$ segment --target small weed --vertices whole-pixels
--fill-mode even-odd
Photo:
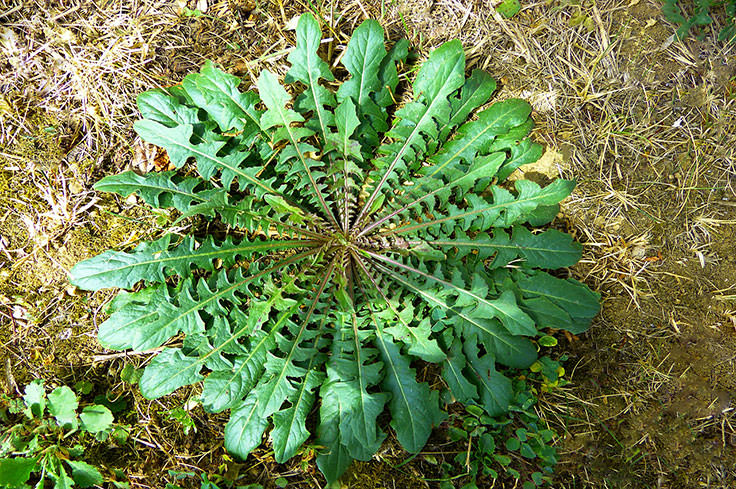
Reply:
[[[24,488],[34,482],[36,488],[43,488],[46,481],[52,482],[55,489],[67,488],[73,486],[84,488],[102,484],[104,480],[102,473],[94,466],[82,460],[85,446],[94,440],[104,441],[111,437],[117,444],[127,441],[128,427],[114,423],[113,413],[103,404],[86,405],[80,411],[79,398],[72,389],[66,386],[57,387],[47,395],[43,380],[36,380],[25,386],[25,395],[20,399],[13,399],[7,396],[0,397],[0,420],[6,427],[0,439],[0,488]],[[127,483],[110,480],[111,485],[120,488],[128,487]]]
[[[483,481],[490,479],[495,480],[504,475],[520,481],[523,489],[531,489],[550,482],[550,477],[557,462],[557,451],[551,444],[558,434],[543,425],[533,408],[537,401],[536,393],[522,377],[513,382],[514,396],[508,414],[490,418],[479,406],[471,405],[465,406],[465,413],[453,415],[450,419],[449,437],[452,441],[467,443],[467,450],[457,454],[451,463],[443,463],[442,468],[445,478],[439,486],[443,489],[454,488],[452,481],[466,477],[470,479],[462,489],[477,489]],[[543,390],[566,383],[562,377],[564,371],[559,362],[543,356],[534,364],[539,367],[530,380],[541,385]]]
[[[667,20],[677,25],[676,38],[682,40],[687,36],[693,27],[713,24],[713,15],[719,15],[722,9],[723,15],[723,26],[718,35],[718,40],[730,42],[736,40],[736,0],[695,0],[692,6],[683,10],[683,3],[678,0],[665,0],[662,10]]]
[[[185,407],[175,407],[166,413],[168,419],[176,421],[180,424],[182,428],[185,435],[188,435],[193,428],[196,433],[196,428],[193,420],[188,411],[183,408]]]
[[[263,489],[263,486],[259,484],[235,485],[237,481],[231,481],[220,475],[209,475],[206,473],[200,473],[201,482],[200,489]],[[192,472],[180,472],[169,470],[169,475],[173,477],[175,480],[180,481],[188,478],[192,478],[196,477],[196,474]],[[164,489],[181,489],[181,487],[171,483],[167,483]],[[279,486],[278,481],[283,479],[281,478],[276,481],[277,487],[286,487],[284,486]]]

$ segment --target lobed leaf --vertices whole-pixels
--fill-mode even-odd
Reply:
[[[246,459],[250,452],[261,444],[263,434],[268,425],[268,420],[260,415],[261,409],[260,402],[257,395],[252,391],[240,404],[231,410],[230,418],[225,427],[224,438],[225,447],[228,452],[242,459]]]
[[[216,122],[222,131],[235,130],[241,132],[240,137],[248,142],[252,142],[257,134],[267,135],[260,127],[260,117],[262,112],[255,107],[260,101],[258,95],[251,91],[243,93],[238,90],[241,80],[237,77],[229,74],[219,69],[210,61],[206,61],[199,73],[186,75],[182,83],[182,87],[195,105],[205,110],[211,119]]]
[[[263,101],[268,109],[262,116],[261,123],[265,130],[275,128],[273,142],[287,141],[288,145],[279,155],[279,164],[276,169],[285,174],[285,180],[301,188],[308,187],[312,192],[302,197],[315,206],[337,229],[337,222],[332,212],[325,201],[323,193],[325,185],[317,182],[319,175],[314,173],[312,169],[319,166],[319,162],[307,156],[307,152],[315,152],[317,148],[300,140],[312,135],[314,131],[306,127],[292,127],[293,123],[303,122],[304,118],[295,111],[285,106],[290,100],[288,93],[278,82],[277,77],[265,69],[259,77],[257,85]]]
[[[274,427],[271,433],[276,461],[281,464],[294,456],[298,448],[306,441],[310,434],[305,426],[306,418],[312,408],[315,397],[313,390],[323,383],[323,374],[313,370],[308,370],[305,375],[296,394],[290,398],[291,405],[287,408],[274,413],[273,418]]]
[[[175,275],[182,277],[189,277],[195,268],[213,272],[215,268],[215,260],[221,260],[225,267],[232,266],[239,258],[282,248],[296,248],[310,244],[310,240],[260,241],[243,241],[236,244],[230,236],[223,243],[217,244],[211,236],[200,244],[192,236],[185,236],[180,243],[172,245],[172,235],[166,235],[157,241],[139,244],[132,252],[121,252],[107,251],[95,257],[80,262],[71,269],[69,280],[73,285],[86,290],[97,290],[110,287],[129,288],[137,282],[144,280],[149,283],[163,282],[168,276]]]
[[[313,130],[322,136],[322,141],[327,141],[331,133],[330,127],[334,126],[335,114],[330,110],[335,108],[335,96],[319,83],[320,79],[333,82],[334,78],[326,62],[321,59],[317,53],[321,39],[321,31],[315,18],[309,14],[303,14],[300,18],[297,25],[297,41],[296,48],[290,53],[288,60],[292,65],[286,76],[285,81],[291,83],[298,81],[306,85],[306,89],[296,98],[294,105],[295,109],[302,113],[311,112],[312,116],[306,121],[305,126]]]
[[[571,266],[578,262],[582,253],[582,246],[572,240],[571,236],[553,229],[537,234],[533,234],[524,226],[514,226],[510,235],[501,228],[495,228],[492,237],[484,233],[471,237],[460,229],[456,229],[453,237],[443,240],[429,240],[425,243],[439,248],[456,259],[465,257],[470,253],[475,252],[477,257],[482,260],[489,258],[493,258],[488,264],[488,268],[496,268],[505,266],[515,261],[526,267],[553,269]]]
[[[179,169],[191,158],[196,161],[198,173],[207,180],[219,175],[227,189],[237,177],[240,189],[249,189],[258,197],[268,194],[280,195],[280,192],[272,187],[274,178],[264,180],[257,177],[263,170],[263,161],[250,150],[236,150],[222,154],[227,142],[216,134],[206,130],[204,135],[196,138],[199,142],[191,142],[195,133],[193,124],[184,124],[169,128],[156,121],[144,119],[136,122],[133,127],[142,139],[165,149],[170,160]]]
[[[542,189],[537,183],[524,180],[515,181],[517,196],[499,186],[491,186],[492,199],[490,202],[485,199],[474,194],[469,194],[466,200],[467,207],[463,208],[450,204],[447,208],[444,215],[418,223],[408,224],[379,234],[384,235],[414,232],[425,229],[434,236],[448,233],[454,230],[454,226],[458,226],[464,231],[472,230],[477,231],[487,230],[491,228],[504,228],[527,221],[532,214],[537,208],[557,204],[571,193],[575,183],[567,180],[556,180]],[[453,221],[460,221],[457,225]]]
[[[361,120],[357,134],[360,145],[367,151],[379,143],[379,133],[388,130],[387,116],[386,111],[372,98],[381,92],[383,88],[379,74],[382,64],[387,57],[387,53],[384,44],[384,33],[379,23],[374,20],[370,19],[360,24],[351,37],[341,61],[351,76],[340,87],[337,92],[337,101],[342,104],[349,99],[357,109],[357,117]]]
[[[457,41],[450,41],[431,53],[427,61],[422,65],[413,85],[414,101],[397,111],[397,120],[387,135],[397,141],[380,146],[377,151],[386,155],[372,162],[379,169],[371,174],[371,179],[377,182],[372,192],[356,218],[357,224],[361,223],[387,182],[397,182],[396,173],[407,171],[407,162],[414,162],[426,149],[425,136],[434,140],[438,135],[437,125],[449,121],[451,110],[448,96],[463,85],[465,57],[461,44]]]
[[[137,104],[142,116],[146,119],[158,122],[168,127],[173,127],[184,124],[196,124],[200,123],[196,108],[185,105],[171,90],[155,89],[140,94],[136,99]]]

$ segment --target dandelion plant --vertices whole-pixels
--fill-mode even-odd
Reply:
[[[511,370],[529,367],[537,357],[536,337],[548,327],[582,333],[599,310],[598,296],[577,281],[549,271],[577,263],[582,247],[561,231],[538,229],[558,214],[558,203],[571,193],[575,182],[559,179],[543,187],[526,179],[506,180],[517,167],[538,160],[543,148],[527,138],[532,126],[529,103],[514,98],[487,105],[497,84],[486,72],[476,70],[466,77],[464,50],[457,40],[434,49],[406,88],[401,80],[409,46],[403,39],[386,50],[383,30],[375,20],[364,21],[355,31],[340,59],[347,78],[340,84],[319,54],[322,33],[314,16],[302,15],[283,86],[273,72],[263,70],[252,91],[240,92],[241,80],[208,63],[177,86],[145,92],[137,99],[142,118],[133,126],[142,139],[164,149],[174,167],[185,170],[138,174],[127,172],[100,180],[94,188],[126,196],[135,193],[147,204],[210,220],[206,230],[183,236],[169,234],[128,251],[108,251],[75,265],[69,279],[81,289],[123,288],[109,306],[109,318],[99,326],[98,340],[105,348],[141,351],[165,346],[175,336],[179,346],[162,348],[140,378],[141,393],[152,400],[201,381],[201,402],[208,412],[231,411],[225,430],[225,448],[244,459],[269,430],[276,461],[288,461],[311,435],[320,450],[316,462],[329,482],[338,479],[354,459],[369,460],[387,436],[388,426],[376,420],[385,412],[398,442],[409,452],[420,452],[434,427],[444,419],[443,403],[453,401],[477,405],[493,416],[505,413],[512,398]],[[430,384],[416,371],[434,363],[439,376]],[[314,410],[318,420],[315,434],[304,423]]]

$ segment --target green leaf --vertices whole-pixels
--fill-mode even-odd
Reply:
[[[532,473],[531,476],[533,480],[534,484],[538,485],[536,486],[541,486],[543,483],[543,475],[542,473],[537,471]]]
[[[375,362],[379,351],[361,344],[371,337],[369,318],[359,316],[355,310],[347,292],[342,288],[337,294],[341,310],[336,315],[336,328],[338,335],[333,344],[332,357],[327,369],[329,385],[321,391],[323,404],[339,404],[339,441],[347,450],[349,457],[365,461],[370,460],[379,448],[386,435],[377,426],[376,421],[389,397],[385,392],[369,393],[370,388],[379,384],[381,377],[381,364]],[[380,320],[376,315],[372,315],[370,319]]]
[[[478,340],[495,359],[499,363],[509,367],[521,369],[527,368],[537,360],[537,353],[535,345],[527,338],[511,335],[498,326],[494,327],[490,325],[495,320],[491,320],[490,324],[486,323],[488,329],[493,331],[493,334],[488,334],[484,331],[478,334]]]
[[[97,468],[83,461],[66,460],[65,462],[69,465],[72,470],[72,474],[71,476],[77,486],[81,488],[87,488],[96,485],[101,485],[103,482],[103,477]]]
[[[181,85],[196,106],[203,108],[218,125],[223,132],[233,129],[241,132],[241,138],[250,141],[260,130],[259,123],[261,112],[255,108],[259,101],[258,95],[253,92],[242,93],[238,90],[241,80],[237,77],[229,74],[219,69],[211,61],[206,61],[199,73],[187,75]]]
[[[26,385],[23,398],[27,408],[26,413],[29,417],[42,417],[46,406],[46,398],[44,384],[43,380],[37,379]]]
[[[267,419],[259,415],[261,408],[257,395],[251,394],[237,407],[232,410],[230,418],[225,427],[224,437],[226,450],[241,459],[245,460],[251,451],[261,444],[263,434],[268,424]]]
[[[24,483],[28,481],[31,473],[35,468],[38,457],[32,458],[25,458],[17,457],[15,458],[0,458],[0,485],[11,488],[18,487],[23,487]]]
[[[413,291],[430,305],[435,306],[449,314],[448,319],[465,338],[474,338],[481,337],[485,347],[496,355],[500,363],[519,368],[525,368],[536,359],[536,352],[533,345],[526,339],[512,336],[502,328],[499,321],[488,318],[487,309],[475,307],[472,302],[467,306],[461,302],[449,307],[446,299],[453,289],[445,286],[446,282],[430,276],[425,282],[410,280],[388,269],[378,268],[402,286]],[[439,285],[432,285],[438,281]]]
[[[237,177],[240,189],[251,189],[259,198],[266,194],[280,194],[277,190],[272,188],[269,181],[261,180],[257,175],[263,170],[260,165],[251,166],[247,165],[253,158],[253,154],[249,151],[235,151],[221,156],[222,149],[226,146],[226,142],[214,134],[208,133],[195,138],[200,141],[193,144],[194,126],[190,124],[185,124],[170,128],[152,120],[145,119],[134,123],[134,129],[142,139],[165,149],[170,160],[177,168],[182,167],[190,158],[194,158],[197,164],[197,170],[204,179],[208,180],[219,173],[225,186],[229,187]]]
[[[347,99],[335,109],[335,121],[337,129],[337,134],[333,144],[336,149],[340,152],[345,160],[352,158],[358,160],[362,159],[359,144],[351,139],[351,137],[355,131],[360,125],[360,121],[356,113],[356,108],[351,99]]]
[[[339,420],[345,419],[346,413],[343,404],[345,397],[329,393],[329,383],[322,388],[321,395],[323,401],[320,407],[320,423],[317,430],[319,444],[325,447],[317,456],[317,465],[327,480],[328,484],[335,482],[345,471],[353,461],[342,439]]]
[[[466,359],[462,350],[462,345],[459,340],[455,340],[452,344],[447,359],[444,363],[442,373],[443,377],[447,383],[450,391],[455,400],[464,403],[470,402],[478,396],[477,388],[466,378],[463,371],[466,367],[467,363]]]
[[[321,374],[311,369],[305,376],[296,395],[289,398],[291,406],[286,409],[274,413],[273,420],[274,427],[271,433],[273,441],[274,452],[277,463],[282,463],[294,456],[297,450],[307,439],[310,435],[305,426],[306,418],[311,409],[314,402],[314,395],[312,390],[321,384],[323,379]]]
[[[173,127],[182,124],[195,124],[200,122],[198,118],[196,109],[185,105],[173,94],[161,89],[154,89],[141,94],[135,99],[143,117],[160,123],[169,127]]]
[[[205,409],[209,412],[218,412],[238,404],[242,399],[258,382],[263,372],[268,352],[276,346],[277,333],[283,328],[287,321],[296,311],[299,304],[297,303],[271,323],[269,332],[264,329],[253,331],[257,325],[252,321],[245,321],[241,328],[233,333],[230,338],[237,338],[248,333],[250,339],[248,348],[235,357],[232,363],[232,367],[225,370],[216,370],[209,374],[203,384],[202,402]],[[274,293],[269,300],[250,306],[254,313],[266,315],[285,288],[281,288],[278,293]],[[224,343],[218,348],[224,348]]]
[[[557,180],[543,188],[533,182],[522,180],[515,181],[517,196],[503,188],[496,186],[491,187],[493,199],[490,203],[484,199],[473,194],[469,194],[466,201],[467,207],[462,209],[454,205],[450,205],[445,216],[418,223],[404,225],[395,229],[380,233],[384,235],[413,232],[427,228],[434,234],[442,234],[450,231],[455,226],[454,221],[462,221],[458,224],[463,231],[474,230],[485,230],[499,227],[504,228],[515,224],[524,223],[530,214],[539,207],[557,204],[571,193],[575,185],[573,181]]]
[[[91,393],[94,388],[94,384],[91,382],[86,380],[82,380],[75,383],[74,386],[74,390],[82,395],[87,395]]]
[[[459,97],[451,101],[452,109],[452,115],[449,123],[441,131],[440,140],[444,141],[452,128],[466,121],[468,117],[474,110],[488,102],[492,94],[496,89],[496,82],[489,74],[481,70],[475,69],[462,87],[461,92]]]
[[[497,12],[507,19],[512,17],[518,13],[521,9],[521,5],[519,0],[505,0],[495,7]]]
[[[553,229],[537,234],[532,234],[527,228],[520,226],[514,226],[511,237],[501,229],[495,229],[492,237],[486,234],[480,234],[473,238],[468,237],[461,229],[456,229],[455,233],[456,237],[445,240],[430,240],[426,243],[437,247],[448,253],[456,249],[456,258],[462,258],[475,250],[479,259],[493,258],[489,265],[490,268],[503,267],[516,260],[520,260],[519,264],[526,267],[554,269],[573,265],[579,260],[582,254],[582,246],[572,240],[571,236]]]
[[[80,262],[71,269],[70,280],[75,286],[87,290],[95,290],[112,287],[129,288],[141,280],[149,282],[163,282],[169,275],[189,276],[195,268],[213,272],[215,268],[215,260],[222,260],[225,267],[232,266],[239,257],[244,257],[256,252],[261,253],[283,248],[294,248],[311,244],[308,240],[260,241],[243,241],[236,244],[229,236],[224,243],[217,244],[211,237],[199,244],[192,236],[186,236],[180,243],[172,245],[172,235],[167,235],[157,241],[141,244],[131,252],[121,252],[107,251],[95,257]]]
[[[378,144],[378,133],[388,129],[385,110],[373,99],[374,94],[380,93],[383,88],[379,76],[379,71],[387,55],[384,45],[384,33],[379,23],[374,20],[370,19],[363,22],[353,33],[341,62],[352,76],[341,85],[337,92],[337,100],[342,104],[349,99],[357,109],[357,115],[361,122],[357,134],[357,138],[361,145],[367,149],[372,145]]]
[[[513,437],[512,438],[508,438],[505,443],[505,446],[507,450],[512,451],[518,451],[521,445],[518,439]]]
[[[414,370],[410,368],[408,359],[402,354],[389,336],[379,331],[376,335],[376,343],[387,371],[382,385],[392,396],[388,406],[392,416],[391,425],[395,432],[399,441],[403,448],[412,453],[416,453],[420,451],[429,437],[433,425],[437,425],[444,419],[445,415],[439,408],[438,391],[430,390],[428,384],[416,382],[416,375]]]
[[[551,336],[546,335],[540,338],[539,338],[538,342],[541,346],[548,347],[552,347],[557,345],[557,339]]]
[[[94,434],[106,431],[111,428],[114,418],[112,412],[107,407],[100,405],[91,405],[83,408],[82,412],[79,416],[81,421],[81,429]]]
[[[497,454],[492,454],[493,458],[500,464],[505,467],[509,465],[511,463],[511,459],[509,456]]]
[[[49,473],[54,482],[54,489],[70,489],[75,483],[73,479],[69,476],[62,465],[60,461],[58,461],[57,472],[51,471]]]
[[[430,338],[431,330],[429,318],[417,323],[410,325],[414,317],[414,307],[410,302],[406,302],[400,306],[396,300],[390,300],[376,283],[373,290],[379,294],[381,300],[387,305],[387,309],[376,317],[385,321],[386,325],[395,324],[394,326],[384,327],[385,331],[393,336],[396,340],[404,342],[408,347],[408,352],[430,362],[441,362],[446,356],[439,347],[436,340]],[[402,310],[398,311],[401,306]]]
[[[498,138],[491,146],[490,151],[506,151],[510,153],[510,156],[497,173],[497,177],[500,182],[506,181],[509,176],[518,168],[523,165],[536,162],[542,156],[544,149],[541,145],[532,142],[528,139],[522,139],[531,131],[532,123],[531,118],[528,125],[523,124],[512,130],[504,137]],[[512,135],[511,132],[516,132],[521,129],[520,133]]]
[[[367,255],[390,264],[395,267],[443,286],[450,293],[457,295],[458,299],[454,304],[454,308],[472,306],[472,316],[486,318],[498,318],[512,335],[523,335],[534,336],[537,331],[531,318],[518,307],[514,294],[510,291],[504,291],[496,298],[488,299],[488,287],[482,276],[476,273],[472,277],[471,285],[453,283],[462,280],[456,275],[453,281],[448,281],[429,274],[411,266],[368,251],[365,251]]]
[[[405,62],[409,54],[409,42],[405,39],[399,39],[389,50],[387,54],[383,59],[380,65],[378,74],[380,90],[371,96],[377,104],[382,108],[382,112],[387,115],[387,108],[396,103],[395,96],[397,85],[399,84],[398,69],[400,64]],[[379,144],[376,141],[375,145]]]
[[[324,184],[319,185],[311,168],[318,166],[318,162],[308,157],[305,152],[316,150],[313,146],[299,141],[313,134],[313,130],[306,127],[292,127],[293,123],[303,122],[304,118],[294,110],[286,108],[286,104],[291,100],[286,90],[279,83],[275,75],[264,69],[257,82],[258,88],[264,103],[268,109],[261,118],[261,124],[264,129],[278,128],[274,130],[274,142],[287,141],[290,150],[280,152],[279,161],[283,171],[293,160],[297,160],[296,167],[291,169],[287,174],[292,182],[301,187],[305,186],[311,189],[308,199],[311,204],[321,209],[323,216],[327,218],[337,227],[337,222],[326,202],[323,195]]]
[[[306,88],[295,100],[294,107],[301,113],[311,112],[312,116],[304,125],[322,135],[323,140],[327,140],[331,132],[329,127],[334,125],[334,114],[324,106],[331,108],[335,106],[335,98],[333,94],[319,83],[320,79],[333,82],[334,78],[327,64],[317,54],[321,39],[321,33],[319,25],[314,17],[308,13],[301,16],[297,25],[297,41],[296,48],[290,53],[288,60],[292,65],[286,76],[285,81],[291,83],[298,81],[304,84]]]
[[[53,390],[48,396],[48,411],[56,419],[58,424],[65,429],[76,429],[77,425],[77,418],[76,411],[78,407],[78,400],[76,395],[68,386],[61,386]]]
[[[589,328],[591,320],[597,315],[600,310],[599,294],[593,292],[584,285],[570,279],[560,279],[543,272],[520,274],[517,282],[523,297],[521,304],[541,327],[550,327],[558,329],[565,329],[574,334],[582,333]]]
[[[469,369],[473,374],[471,378],[478,389],[481,402],[486,412],[490,416],[497,416],[507,412],[513,396],[513,390],[511,380],[506,377],[495,369],[495,363],[492,355],[487,354],[479,356],[477,345],[469,341],[464,344],[464,349],[469,362]]]
[[[202,366],[198,357],[189,357],[184,355],[181,349],[166,348],[146,367],[139,381],[141,392],[146,398],[154,399],[170,393],[182,386],[189,385],[205,379],[199,372]]]
[[[471,164],[477,154],[487,154],[492,146],[495,137],[507,132],[527,120],[531,111],[530,103],[517,99],[511,99],[495,104],[478,114],[478,120],[466,123],[459,128],[454,138],[443,146],[438,153],[430,158],[433,166],[423,168],[422,172],[430,176],[434,176],[444,171],[445,167],[453,167],[462,161]],[[486,177],[491,177],[494,175],[489,173]]]
[[[532,459],[536,458],[536,454],[529,444],[525,443],[524,442],[521,446],[520,453],[523,457],[528,459]]]
[[[427,175],[416,181],[416,190],[410,190],[406,197],[417,197],[396,210],[367,226],[360,232],[359,236],[369,234],[371,230],[377,228],[387,221],[398,216],[404,216],[406,210],[413,209],[422,204],[431,208],[446,204],[453,192],[460,192],[465,193],[471,190],[479,178],[493,176],[504,161],[506,155],[502,153],[495,153],[481,157],[476,158],[469,167],[460,169],[450,168],[446,173],[452,177],[446,182],[432,175]],[[422,209],[416,209],[414,213],[419,213]]]
[[[139,175],[131,171],[127,171],[122,173],[105,177],[94,185],[94,189],[99,191],[116,193],[124,197],[134,194],[139,195],[143,201],[152,206],[158,208],[173,207],[182,212],[188,211],[192,206],[207,201],[204,193],[196,189],[203,185],[204,181],[198,178],[180,178],[176,176],[176,172],[151,172],[144,175]]]
[[[121,294],[112,302],[109,309],[110,317],[99,326],[98,337],[100,343],[107,348],[123,350],[129,348],[144,350],[157,347],[179,332],[195,333],[204,329],[204,323],[198,312],[206,306],[205,297],[200,298],[195,293],[196,289],[190,279],[181,284],[177,296],[165,286],[145,289],[145,293]],[[209,289],[200,289],[205,294]]]
[[[128,363],[123,368],[121,372],[121,380],[128,383],[133,384],[137,384],[142,376],[143,370],[141,369],[136,369],[133,365]]]
[[[243,300],[236,292],[246,292],[248,284],[259,277],[258,272],[245,277],[237,270],[230,276],[226,273],[218,273],[209,282],[204,280],[194,281],[190,279],[183,282],[177,288],[172,290],[165,286],[148,289],[151,293],[143,294],[139,293],[123,296],[126,301],[119,303],[114,300],[111,317],[101,325],[99,331],[99,340],[105,347],[117,349],[133,348],[143,350],[160,346],[170,338],[180,332],[192,335],[200,334],[207,329],[202,314],[223,314],[225,309],[222,301],[238,304]],[[278,268],[287,265],[287,260],[270,269]]]

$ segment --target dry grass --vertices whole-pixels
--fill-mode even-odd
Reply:
[[[564,207],[560,223],[585,244],[584,260],[572,271],[604,295],[604,311],[590,332],[567,344],[572,385],[542,397],[544,415],[562,432],[559,488],[733,487],[736,437],[734,429],[736,300],[733,243],[736,215],[736,47],[712,43],[718,24],[707,29],[705,39],[674,43],[656,2],[607,0],[579,5],[564,1],[524,3],[522,12],[511,20],[502,19],[484,0],[300,2],[115,0],[96,2],[34,0],[16,4],[0,0],[0,316],[4,388],[9,392],[33,377],[80,380],[87,377],[134,401],[137,450],[126,452],[130,478],[136,487],[162,487],[163,469],[237,471],[264,483],[282,475],[305,488],[316,486],[310,455],[287,466],[276,466],[265,447],[243,465],[225,460],[220,446],[222,419],[193,410],[199,433],[186,435],[164,413],[198,394],[194,389],[154,404],[141,398],[133,387],[118,381],[123,361],[117,357],[90,365],[101,349],[94,341],[94,326],[107,295],[81,296],[65,284],[66,271],[75,261],[110,247],[122,247],[165,230],[166,218],[90,191],[93,182],[130,164],[134,151],[135,96],[146,89],[174,84],[209,58],[251,82],[263,67],[282,73],[294,33],[287,28],[293,16],[317,6],[325,25],[329,62],[337,63],[352,30],[366,17],[381,19],[391,39],[409,38],[421,56],[444,41],[459,37],[466,47],[468,68],[483,68],[501,80],[500,97],[521,96],[533,102],[537,124],[534,136],[553,149],[550,172],[578,179],[579,187]],[[378,461],[363,465],[350,477],[356,487],[384,487],[397,474]],[[429,487],[408,469],[399,484],[410,487]],[[205,10],[200,17],[186,17],[184,7]],[[402,457],[389,444],[384,458]],[[143,366],[144,356],[125,360]]]

